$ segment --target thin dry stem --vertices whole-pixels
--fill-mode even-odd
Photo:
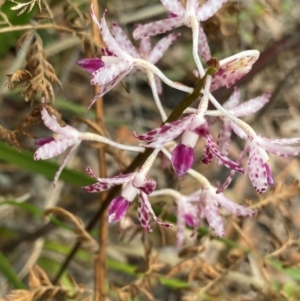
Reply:
[[[85,229],[85,226],[82,220],[68,211],[62,208],[58,207],[54,207],[47,209],[44,213],[44,217],[49,215],[51,214],[58,215],[72,222],[75,226],[74,232],[77,236],[79,242],[80,241],[85,248],[93,252],[99,249],[98,243],[97,243]]]

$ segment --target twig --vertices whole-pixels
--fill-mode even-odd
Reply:
[[[106,217],[106,209],[99,221],[99,243],[100,247],[95,262],[95,284],[94,291],[95,301],[100,301],[105,300],[106,269],[107,241],[108,223]],[[99,127],[105,132],[104,118],[103,109],[103,99],[102,97],[97,100],[95,105],[96,117],[96,124],[99,124]],[[107,177],[107,172],[105,156],[105,149],[100,147],[97,151],[98,156],[99,170],[100,177]],[[92,21],[92,31],[93,41],[99,46],[103,46],[104,44],[96,24]],[[100,20],[99,6],[97,0],[91,0],[96,18]],[[94,86],[94,92],[96,96],[100,92],[100,86]],[[100,195],[100,203],[103,204],[105,199],[105,192]]]

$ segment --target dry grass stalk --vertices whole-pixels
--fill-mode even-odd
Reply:
[[[145,296],[149,300],[155,300],[152,292],[153,290],[153,284],[158,281],[161,276],[157,271],[161,270],[166,264],[159,262],[159,253],[153,256],[152,251],[152,245],[144,243],[145,254],[145,258],[146,268],[141,268],[136,270],[137,273],[145,273],[142,277],[131,283],[121,288],[112,287],[112,289],[116,291],[120,300],[123,301],[130,299],[128,298],[134,299],[136,296],[141,295]]]
[[[300,194],[300,183],[297,181],[292,182],[294,183],[288,184],[279,184],[277,185],[265,195],[259,195],[259,202],[254,205],[251,206],[251,208],[257,208],[259,209],[271,203],[277,203],[286,200],[290,200],[291,198],[296,196]]]
[[[15,146],[20,152],[20,148],[21,149],[18,141],[16,137],[16,133],[15,131],[11,131],[7,129],[0,125],[0,139],[3,140],[7,141],[9,144]]]
[[[17,14],[18,16],[22,14],[27,10],[27,13],[31,12],[35,4],[37,4],[39,8],[40,12],[42,12],[41,0],[31,0],[27,2],[21,3],[18,1],[12,0],[8,0],[11,2],[17,5],[14,6],[10,8],[12,9],[10,10],[14,10],[18,11],[19,10],[18,14]]]
[[[21,44],[28,39],[33,35],[33,40],[32,44],[29,49],[28,53],[26,57],[27,63],[24,70],[18,70],[13,74],[8,76],[8,80],[7,85],[9,89],[21,87],[24,89],[20,92],[24,97],[26,101],[31,101],[32,104],[35,99],[38,92],[40,92],[42,97],[44,97],[48,101],[54,101],[55,98],[52,85],[54,83],[58,84],[61,88],[61,83],[57,77],[54,69],[50,63],[47,60],[45,52],[43,48],[43,43],[41,38],[36,32],[28,31],[20,39]]]
[[[81,45],[83,53],[89,53],[93,57],[97,56],[98,52],[97,50],[98,48],[95,42],[87,32],[89,27],[91,23],[91,17],[87,12],[83,13],[81,9],[71,0],[66,0],[64,6],[64,15],[65,19],[70,27],[74,30],[81,41],[83,45]]]
[[[82,301],[87,300],[86,295],[91,293],[91,291],[87,289],[76,283],[76,282],[72,277],[71,283],[73,287],[65,287],[58,285],[53,285],[46,274],[43,269],[38,266],[34,266],[30,271],[29,276],[29,280],[28,284],[29,286],[29,290],[14,290],[7,295],[3,301],[31,301],[34,299],[39,299],[44,301],[48,300],[52,300],[53,297],[59,295],[57,294],[64,296],[69,299],[83,298]]]
[[[82,220],[68,211],[62,208],[58,207],[54,207],[47,209],[44,213],[44,217],[45,217],[51,214],[57,215],[62,217],[69,221],[70,221],[76,226],[73,230],[76,235],[77,235],[78,241],[80,241],[83,247],[93,252],[97,251],[99,248],[99,246],[95,239],[91,237],[91,235],[85,230],[85,226]]]

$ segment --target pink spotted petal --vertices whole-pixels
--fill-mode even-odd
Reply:
[[[148,208],[146,204],[147,201],[149,202],[150,201],[146,199],[146,200],[143,199],[141,195],[140,195],[138,204],[138,208],[137,212],[139,221],[142,227],[148,231],[148,232],[152,232],[152,230],[150,224],[149,216],[149,212]]]
[[[115,40],[111,34],[107,25],[105,18],[106,10],[105,11],[101,19],[100,25],[95,15],[93,10],[93,6],[91,6],[91,15],[93,20],[98,26],[101,32],[101,36],[106,45],[108,50],[115,55],[120,58],[126,60],[128,60],[128,54],[124,52],[120,46]]]
[[[250,150],[248,162],[248,169],[249,177],[255,189],[258,193],[262,193],[265,192],[268,187],[268,183],[267,174],[265,166],[265,163],[264,163],[259,150],[259,146],[256,143],[252,142],[250,146]]]
[[[219,159],[226,167],[242,173],[244,173],[244,169],[234,162],[225,156],[222,155],[218,149],[211,135],[208,131],[208,127],[207,124],[205,124],[193,130],[195,131],[194,132],[205,139],[207,144],[210,149],[211,153]]]
[[[228,109],[232,109],[236,107],[239,104],[240,100],[240,92],[238,88],[236,87],[235,86],[234,91],[231,95],[229,99],[223,104],[223,107],[228,110]]]
[[[146,60],[148,60],[148,57],[150,53],[151,49],[151,42],[150,37],[144,37],[146,38],[142,38],[140,41],[139,53],[142,58]]]
[[[217,143],[218,148],[221,154],[225,156],[228,154],[229,145],[230,143],[231,133],[232,127],[231,129],[231,124],[230,120],[226,119],[223,120],[222,125],[218,136]]]
[[[198,51],[200,55],[206,62],[210,60],[211,58],[211,54],[207,39],[206,35],[202,27],[202,26],[199,25],[199,30],[198,47]]]
[[[208,164],[212,162],[214,158],[214,154],[213,153],[208,145],[206,145],[203,150],[203,158],[201,160],[203,164]]]
[[[155,190],[156,186],[156,181],[153,179],[149,179],[145,184],[139,187],[140,190],[148,195],[149,195]]]
[[[145,146],[149,147],[156,147],[161,146],[170,141],[171,141],[177,137],[185,131],[188,127],[190,123],[193,118],[193,114],[185,117],[170,123],[166,123],[161,126],[142,135],[137,135],[135,132],[133,133],[136,138],[142,141],[149,142],[153,142]]]
[[[113,22],[111,25],[111,30],[112,34],[116,41],[120,46],[123,50],[127,51],[132,57],[138,58],[140,57],[136,49],[132,43],[128,38],[121,28],[117,23]]]
[[[274,143],[274,144],[281,145],[298,144],[300,143],[300,138],[289,138],[275,139],[271,139],[271,140],[264,137],[261,137],[263,140]]]
[[[162,3],[168,11],[178,16],[184,16],[185,12],[185,10],[180,0],[161,0]]]
[[[286,157],[290,157],[299,156],[300,154],[300,147],[289,146],[283,145],[280,144],[280,139],[278,139],[274,141],[270,139],[263,137],[257,137],[258,144],[265,150],[278,156]],[[291,138],[292,140],[290,141],[295,141],[299,138]],[[284,142],[285,142],[289,141],[286,138]]]
[[[128,69],[122,73],[116,78],[112,81],[100,87],[101,91],[101,92],[94,96],[94,97],[90,102],[88,106],[88,110],[90,110],[90,109],[95,102],[101,97],[111,90],[112,89],[120,82],[130,73],[131,69]]]
[[[208,199],[206,201],[206,205],[204,211],[204,213],[208,222],[209,226],[210,226],[214,233],[217,237],[223,237],[225,233],[225,231],[222,219],[217,205],[214,200]],[[211,197],[208,194],[207,198]]]
[[[89,58],[91,59],[86,58],[79,61],[77,63],[81,68],[90,73],[92,73],[96,71],[104,66],[104,64],[102,60],[98,58]]]
[[[255,215],[258,211],[250,208],[248,208],[234,202],[222,194],[219,194],[215,196],[217,200],[218,203],[229,212],[235,215],[240,216],[251,216]]]
[[[213,91],[223,86],[225,86],[228,88],[234,84],[251,70],[253,64],[255,63],[259,56],[259,52],[256,50],[247,50],[249,51],[244,51],[235,55],[220,61],[220,68],[213,76],[211,87],[210,91]]]
[[[192,147],[184,145],[185,144],[180,144],[175,147],[175,148],[172,153],[172,157],[171,162],[172,160],[172,165],[178,177],[179,178],[180,178],[185,175],[187,171],[191,168],[194,162],[194,150]]]
[[[265,166],[265,170],[267,175],[267,181],[269,186],[273,186],[274,185],[274,181],[271,171],[270,167],[268,163],[265,163],[264,166]]]
[[[107,65],[102,68],[97,70],[98,71],[93,72],[93,77],[91,81],[92,86],[93,85],[104,85],[112,81],[119,75],[128,70],[132,70],[133,66],[125,61],[120,61],[122,62],[115,63],[108,65]]]
[[[197,19],[200,21],[204,21],[208,19],[214,15],[222,6],[222,5],[228,1],[229,0],[208,0],[197,9]]]
[[[161,79],[156,75],[154,75],[155,84],[157,89],[158,94],[162,94],[163,88]]]
[[[192,15],[196,15],[196,13],[199,7],[199,1],[197,0],[189,0],[187,1],[186,2],[186,13]]]
[[[217,147],[211,136],[206,136],[205,139],[212,152],[227,168],[232,169],[238,172],[243,173],[244,173],[244,169],[236,163],[225,156],[223,156],[217,148]]]
[[[188,226],[193,228],[197,226],[197,210],[196,205],[192,204],[189,200],[189,197],[186,197],[182,196],[182,198],[178,199],[177,202],[177,247],[181,246],[184,240],[185,234],[185,225],[189,225]],[[198,200],[200,196],[198,196],[196,200]]]
[[[115,177],[109,178],[100,178],[95,176],[90,167],[87,167],[86,170],[87,174],[96,179],[98,182],[94,184],[82,187],[88,192],[91,193],[104,191],[114,186],[121,185],[125,183],[129,182],[135,177],[136,173],[132,173],[123,175],[119,175]]]
[[[173,227],[173,225],[168,223],[163,222],[159,219],[156,216],[152,208],[148,197],[146,193],[140,192],[139,197],[139,203],[142,205],[139,205],[138,212],[138,217],[141,223],[141,225],[149,231],[152,232],[152,231],[149,224],[149,220],[147,220],[149,213],[151,214],[153,219],[160,225],[164,227]]]
[[[107,48],[103,47],[105,48],[101,48],[102,55],[105,56],[112,56],[116,57],[116,55]]]
[[[44,123],[46,127],[47,127],[52,131],[57,134],[70,138],[79,139],[80,133],[79,131],[78,131],[74,128],[68,125],[66,125],[63,127],[58,123],[55,117],[56,116],[51,116],[48,112],[44,106],[41,111],[41,116]]]
[[[56,140],[52,137],[47,137],[49,138],[41,138],[35,139],[35,145],[42,146],[53,141],[54,141]]]
[[[184,204],[182,201],[178,201],[177,204],[177,230],[176,234],[177,238],[177,242],[176,244],[177,248],[181,246],[184,240],[185,234],[185,223],[186,225],[185,216],[185,209]]]
[[[264,93],[264,94],[253,99],[247,101],[235,107],[230,110],[231,113],[238,117],[242,117],[250,115],[255,113],[261,109],[270,99],[271,95],[270,93]]]
[[[231,170],[229,175],[223,184],[217,189],[216,193],[220,193],[224,191],[230,184],[235,174],[235,170]],[[248,144],[240,154],[238,159],[236,163],[240,165],[243,159],[246,155],[249,150],[249,147]]]
[[[184,23],[184,18],[179,16],[180,17],[176,17],[157,21],[149,23],[149,24],[142,25],[138,25],[136,29],[134,30],[133,35],[134,39],[140,39],[149,36],[153,36],[155,35],[164,33],[168,31],[179,27],[183,25]]]
[[[119,196],[115,198],[111,201],[111,202],[108,209],[108,222],[110,223],[119,221],[119,220],[125,216],[129,207],[130,203],[124,197],[120,196]]]
[[[155,64],[159,61],[166,51],[176,40],[180,35],[179,33],[172,33],[160,40],[153,48],[149,55],[148,60],[150,62],[153,64]]]
[[[46,144],[45,144],[39,148],[38,148],[34,154],[34,160],[45,160],[51,158],[52,158],[61,154],[68,148],[78,142],[77,140],[70,138],[65,138],[67,139],[59,140],[55,140]]]
[[[94,178],[97,179],[97,177],[89,166],[86,167],[86,172],[89,176]]]

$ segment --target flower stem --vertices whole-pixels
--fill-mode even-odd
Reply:
[[[94,141],[107,144],[119,149],[136,152],[144,152],[145,148],[143,147],[135,146],[131,146],[118,143],[111,140],[98,134],[87,132],[81,134],[82,140],[90,141]]]
[[[199,22],[195,16],[191,16],[190,19],[191,27],[192,31],[193,47],[193,57],[196,64],[197,68],[199,72],[199,76],[202,77],[204,76],[205,72],[200,60],[198,52],[199,28]]]
[[[189,87],[177,82],[174,82],[164,75],[162,71],[154,65],[142,59],[136,58],[135,59],[134,57],[133,62],[136,67],[139,67],[145,70],[148,70],[152,72],[158,76],[164,82],[171,87],[175,89],[183,91],[191,94],[194,90],[193,88]]]
[[[157,87],[155,81],[154,75],[152,71],[146,70],[146,72],[150,86],[151,87],[153,96],[157,107],[161,116],[162,120],[162,122],[165,122],[167,118],[167,116],[161,103],[160,98],[158,94]]]

